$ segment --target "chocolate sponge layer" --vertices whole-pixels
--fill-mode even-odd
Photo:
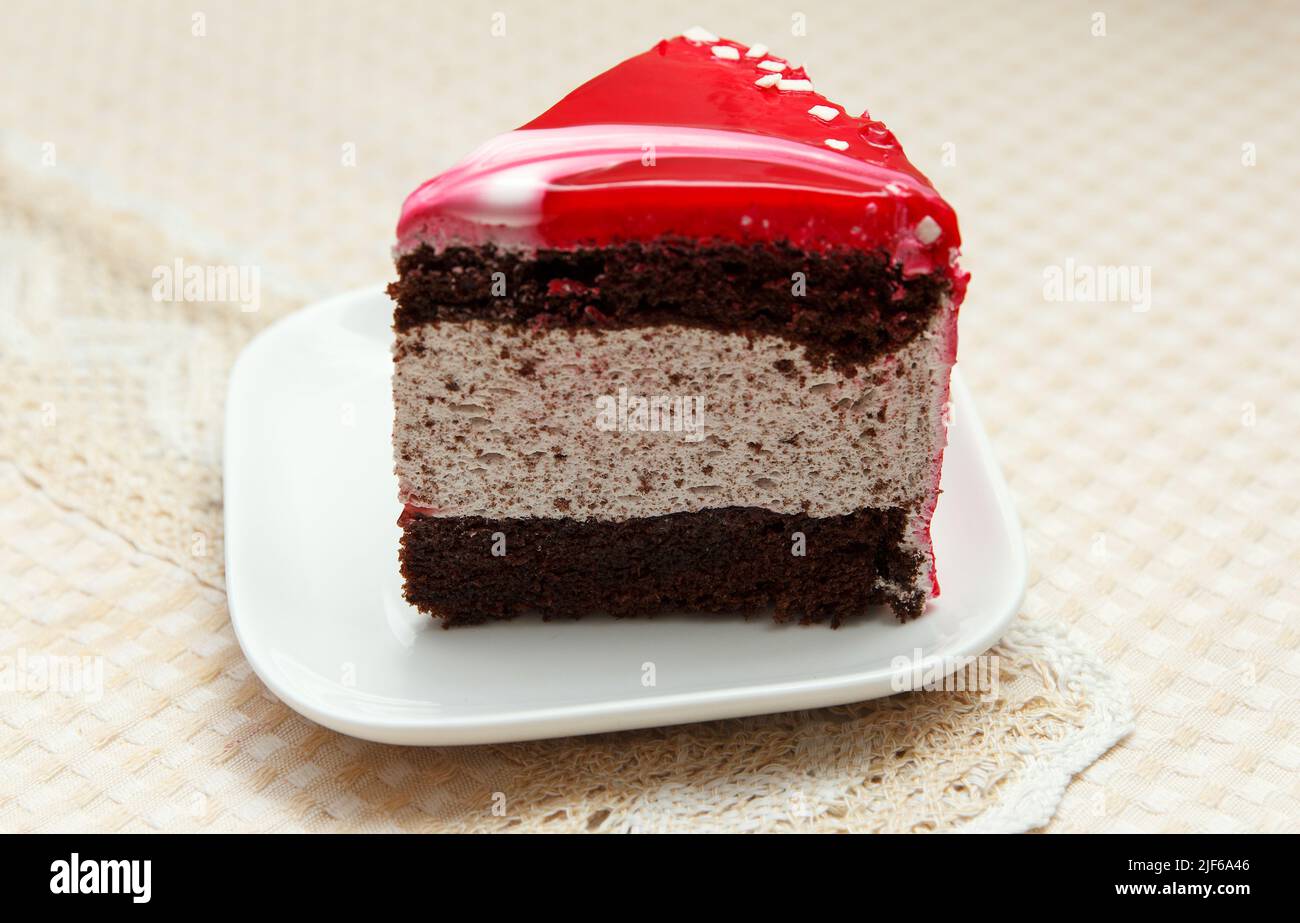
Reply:
[[[621,521],[578,521],[561,518],[500,519],[404,515],[400,555],[406,598],[420,610],[440,617],[446,626],[479,623],[534,612],[548,618],[604,613],[620,616],[676,612],[720,613],[772,608],[777,620],[830,621],[833,625],[874,605],[888,604],[901,619],[919,616],[928,594],[916,588],[923,559],[903,541],[908,515],[904,508],[866,509],[840,516],[815,518],[735,506]]]
[[[845,249],[822,252],[807,252],[782,243],[745,244],[668,239],[649,244],[630,242],[606,247],[566,250],[506,251],[493,246],[433,248],[425,244],[397,258],[399,279],[388,287],[396,303],[395,326],[398,333],[434,321],[486,320],[503,324],[622,328],[672,323],[735,332],[777,335],[804,346],[813,361],[856,366],[898,349],[922,332],[947,295],[947,282],[935,273],[906,278],[887,253]]]

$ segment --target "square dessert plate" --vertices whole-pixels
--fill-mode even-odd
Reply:
[[[933,533],[942,592],[920,618],[902,625],[883,607],[840,626],[775,624],[765,612],[750,617],[669,615],[622,620],[605,617],[549,621],[533,618],[446,630],[404,602],[397,558],[400,507],[391,453],[391,301],[379,288],[345,294],[306,308],[264,330],[242,353],[230,377],[227,409],[224,476],[227,584],[232,623],[249,663],[274,694],[310,720],[352,736],[395,744],[442,745],[499,742],[627,729],[826,706],[893,694],[954,668],[995,644],[1016,613],[1026,584],[1026,561],[1018,519],[968,393],[954,372],[953,419]]]

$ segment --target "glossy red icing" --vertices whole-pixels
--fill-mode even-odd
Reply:
[[[929,188],[928,180],[909,162],[888,128],[867,118],[850,116],[818,93],[756,87],[755,80],[774,72],[758,67],[759,62],[773,61],[787,66],[778,76],[788,80],[809,80],[805,71],[772,54],[746,58],[747,45],[722,38],[717,44],[736,48],[741,55],[735,62],[715,56],[710,45],[679,37],[660,41],[654,48],[627,60],[578,87],[545,113],[521,127],[528,130],[616,122],[622,124],[668,125],[753,133],[806,143],[826,151],[826,138],[849,144],[842,154],[914,178]],[[827,122],[809,113],[809,109],[818,105],[831,107],[840,114]],[[954,221],[944,229],[955,231]]]
[[[963,294],[966,276],[954,266],[960,239],[955,213],[908,160],[887,127],[866,117],[852,117],[817,93],[799,90],[799,83],[761,87],[755,83],[781,65],[780,81],[807,81],[805,70],[770,54],[747,56],[750,47],[730,40],[704,41],[682,37],[666,40],[589,81],[507,139],[510,146],[474,157],[421,187],[407,201],[398,230],[403,246],[423,239],[519,242],[558,247],[652,239],[665,235],[736,240],[786,240],[807,250],[845,246],[889,250],[908,273],[942,272],[952,279],[957,300]],[[633,131],[613,140],[600,129],[609,126],[647,126],[643,136]],[[683,129],[661,145],[659,129]],[[714,47],[734,49],[735,59],[714,52]],[[535,202],[523,195],[532,184]]]

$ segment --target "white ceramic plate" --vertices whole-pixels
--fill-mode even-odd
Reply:
[[[228,396],[224,471],[227,581],[232,622],[252,668],[277,696],[305,717],[346,734],[382,742],[434,745],[500,742],[687,722],[823,706],[888,695],[912,685],[918,649],[922,676],[992,647],[1015,614],[1025,586],[1026,564],[1018,519],[960,376],[953,380],[954,419],[933,530],[942,593],[919,619],[900,625],[884,608],[832,630],[826,626],[776,625],[767,618],[662,616],[651,619],[521,620],[445,631],[403,601],[397,561],[399,503],[391,455],[391,303],[381,290],[370,289],[316,303],[273,325],[246,348],[233,370]]]

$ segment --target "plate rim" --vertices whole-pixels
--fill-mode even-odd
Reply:
[[[466,745],[542,739],[769,714],[870,700],[898,692],[889,686],[896,674],[874,669],[825,677],[731,686],[697,692],[662,693],[641,698],[620,698],[554,706],[518,707],[487,715],[353,716],[303,696],[251,637],[251,624],[244,618],[246,586],[231,557],[243,515],[232,501],[239,493],[232,457],[241,442],[236,424],[236,397],[265,345],[292,327],[339,309],[360,298],[372,298],[384,291],[383,283],[346,291],[308,304],[266,326],[240,351],[227,382],[222,461],[225,579],[228,610],[236,638],[251,669],[273,694],[294,711],[331,730],[375,742],[403,745]],[[958,364],[953,366],[949,400],[961,407],[960,416],[972,439],[1010,544],[1009,576],[1014,572],[1015,592],[997,619],[991,619],[960,651],[930,654],[919,663],[923,671],[942,668],[944,659],[982,654],[996,644],[1019,612],[1027,588],[1028,560],[1023,530],[1010,491]]]

